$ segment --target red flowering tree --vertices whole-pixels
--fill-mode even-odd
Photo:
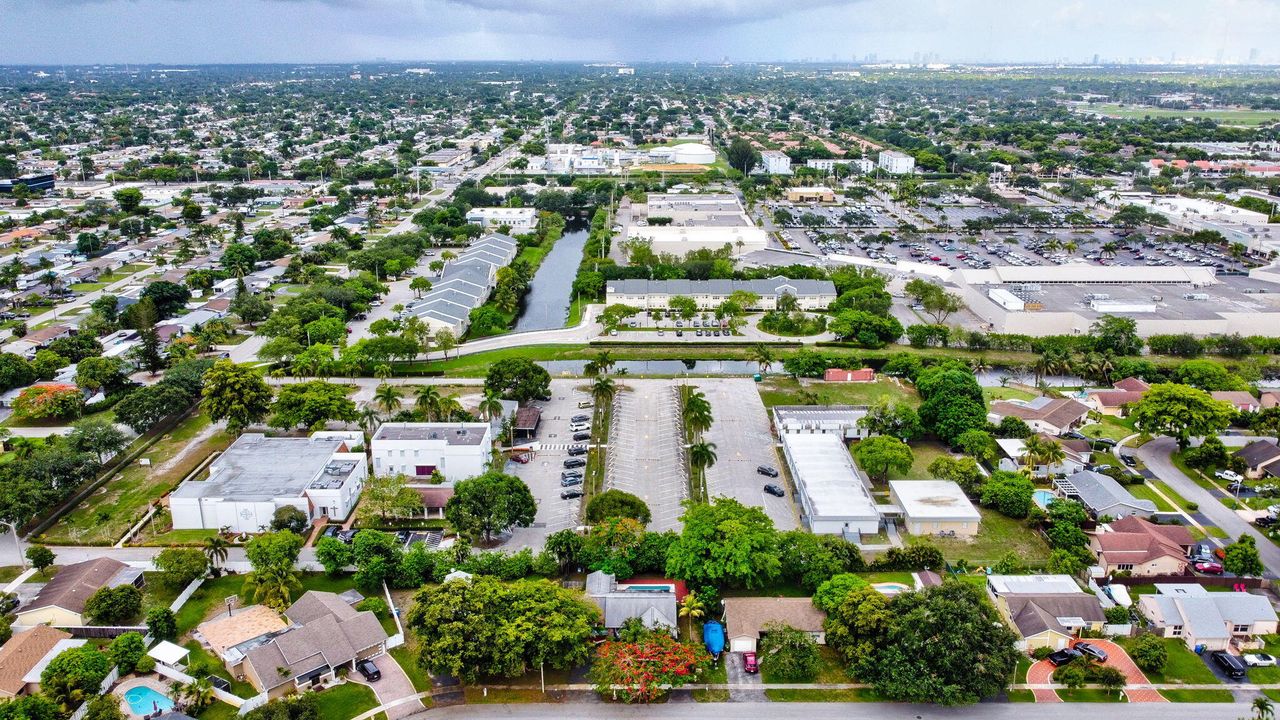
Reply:
[[[659,631],[646,634],[636,641],[608,641],[599,646],[590,677],[601,695],[614,693],[626,702],[653,702],[668,690],[680,687],[696,679],[711,663],[711,655],[700,645],[679,642],[666,633]]]
[[[31,419],[35,420],[55,418],[59,419],[79,416],[83,410],[85,403],[83,394],[75,385],[49,383],[29,387],[23,390],[13,402],[14,415],[20,419]]]

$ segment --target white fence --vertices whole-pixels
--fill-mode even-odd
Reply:
[[[203,583],[206,579],[202,577],[194,580],[179,594],[171,604],[169,608],[171,612],[177,613]]]
[[[113,667],[100,685],[99,691],[98,695],[104,695],[110,692],[111,687],[119,680],[119,671],[118,667]],[[69,720],[82,720],[88,712],[89,706],[92,698],[86,698],[84,702],[71,715]]]
[[[158,662],[154,668],[158,674],[176,681],[189,684],[195,682],[196,678],[187,674],[176,668]],[[213,691],[214,698],[238,708],[248,701],[231,693],[215,687]]]
[[[405,641],[405,632],[393,599],[385,582],[383,582],[384,593],[388,607],[392,615],[399,633],[388,638],[386,642],[386,647],[388,650],[403,645]]]

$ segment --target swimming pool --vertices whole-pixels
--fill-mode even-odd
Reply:
[[[128,690],[124,693],[124,697],[134,715],[143,716],[159,711],[165,711],[174,708],[174,703],[170,698],[150,687],[140,686]]]
[[[629,592],[673,592],[673,586],[668,584],[631,584],[629,585],[620,585],[619,588]]]
[[[1057,498],[1051,491],[1045,490],[1035,490],[1033,493],[1033,500],[1042,508],[1047,509],[1048,505]]]
[[[872,588],[884,595],[895,595],[901,593],[909,592],[913,589],[904,583],[894,582],[879,582],[870,584]]]

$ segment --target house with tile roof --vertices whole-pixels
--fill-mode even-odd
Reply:
[[[67,647],[66,642],[85,644],[84,640],[74,641],[69,633],[44,625],[39,625],[29,630],[17,633],[0,648],[0,699],[11,698],[39,691],[38,672],[33,680],[30,673],[44,665]]]
[[[1210,395],[1212,399],[1229,403],[1238,412],[1256,412],[1262,409],[1260,399],[1255,397],[1251,393],[1244,391],[1211,391]]]
[[[1186,572],[1189,552],[1195,541],[1185,527],[1178,525],[1157,525],[1139,517],[1129,516],[1099,527],[1090,540],[1090,546],[1104,572],[1109,575],[1118,572],[1128,572],[1134,577],[1182,574]]]
[[[1004,417],[1016,417],[1023,420],[1034,432],[1061,435],[1082,426],[1087,419],[1089,407],[1083,403],[1069,398],[1053,398],[1046,396],[1040,396],[1029,400],[997,400],[990,404],[988,420],[997,425]]]
[[[768,624],[775,623],[786,625],[806,633],[819,644],[825,644],[825,632],[823,625],[827,614],[813,606],[811,597],[735,597],[724,599],[726,635],[730,652],[755,652]]]
[[[1198,584],[1155,584],[1156,594],[1139,595],[1137,605],[1141,614],[1148,619],[1155,630],[1166,638],[1181,638],[1191,650],[1202,645],[1206,650],[1255,649],[1262,646],[1261,636],[1277,633],[1277,615],[1270,602],[1265,596],[1241,592],[1210,592]]]
[[[1093,410],[1105,415],[1114,416],[1125,416],[1129,406],[1139,401],[1151,386],[1140,378],[1130,377],[1113,383],[1112,390],[1093,390],[1088,393],[1084,402]]]
[[[245,653],[244,669],[246,679],[257,689],[273,699],[334,679],[340,668],[354,669],[357,661],[385,654],[388,636],[373,612],[356,610],[334,593],[309,590],[284,613],[291,624],[289,629],[272,637],[269,641],[251,648]]]
[[[1267,440],[1255,440],[1232,454],[1241,459],[1245,464],[1245,475],[1250,478],[1260,478],[1265,476],[1280,477],[1280,444]]]
[[[143,583],[142,571],[112,558],[101,557],[63,567],[39,592],[33,600],[19,609],[15,624],[21,626],[49,625],[55,627],[74,627],[89,624],[85,615],[85,604],[94,593],[105,587],[116,587],[127,584],[141,587]]]

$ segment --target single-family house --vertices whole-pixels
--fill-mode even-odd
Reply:
[[[1097,597],[1083,591],[1071,577],[1066,575],[1037,575],[1017,576],[993,575],[987,577],[987,591],[1000,613],[1020,636],[1019,649],[1027,652],[1043,647],[1056,650],[1068,646],[1082,630],[1099,631],[1105,622],[1105,614]]]
[[[1069,475],[1083,469],[1088,465],[1091,455],[1087,442],[1056,438],[1042,433],[1041,438],[1057,443],[1063,450],[1064,456],[1061,461],[1052,465],[1038,465],[1031,468],[1032,476],[1038,478],[1048,478]],[[1026,451],[1024,440],[1016,438],[1000,438],[995,441],[1003,457],[998,463],[998,469],[1009,471],[1017,471],[1025,467]]]
[[[1280,391],[1274,390],[1263,390],[1260,394],[1259,403],[1262,409],[1268,409],[1274,407],[1280,406]]]
[[[20,608],[16,615],[16,625],[24,626],[47,625],[55,627],[72,627],[86,625],[85,606],[87,600],[96,592],[105,587],[112,588],[127,584],[141,587],[143,583],[143,574],[141,570],[109,557],[101,557],[65,566],[46,584],[30,602]]]
[[[677,633],[678,613],[676,584],[669,582],[647,582],[642,585],[619,585],[614,575],[595,570],[587,576],[585,590],[587,595],[602,611],[605,629],[615,633],[628,619],[637,618],[648,628],[668,630],[673,636]]]
[[[1211,391],[1210,395],[1212,399],[1228,403],[1238,412],[1254,413],[1262,409],[1261,401],[1250,393],[1245,391]]]
[[[1194,541],[1188,530],[1180,525],[1157,525],[1137,516],[1128,516],[1099,527],[1090,540],[1090,546],[1105,574],[1124,572],[1136,577],[1181,574],[1186,572],[1188,554]]]
[[[38,692],[40,671],[54,657],[70,647],[86,644],[86,640],[73,640],[70,634],[46,625],[37,625],[29,630],[16,633],[0,648],[0,700]]]
[[[1093,390],[1087,394],[1085,402],[1090,408],[1104,415],[1115,416],[1125,416],[1130,405],[1139,401],[1150,387],[1148,383],[1136,377],[1129,377],[1114,383],[1111,390]]]
[[[889,482],[891,508],[900,511],[907,531],[917,535],[942,535],[969,538],[978,534],[981,515],[957,483],[943,480],[902,480]]]
[[[825,632],[823,626],[826,614],[812,605],[812,598],[764,597],[736,597],[724,599],[726,633],[730,652],[755,652],[767,625],[774,623],[786,625],[806,633],[819,644],[825,644]]]
[[[251,605],[201,623],[192,636],[203,646],[222,661],[227,670],[235,677],[244,677],[243,661],[248,650],[267,641],[272,637],[288,629],[289,625],[280,617],[279,613],[263,605]]]
[[[357,661],[385,654],[388,636],[373,612],[356,610],[337,594],[309,590],[284,612],[291,628],[246,651],[243,668],[246,679],[258,690],[273,699],[334,679],[341,668],[353,670]]]
[[[1164,637],[1181,638],[1191,650],[1201,646],[1206,650],[1253,649],[1261,646],[1260,636],[1277,633],[1277,615],[1270,602],[1265,596],[1241,592],[1210,592],[1197,584],[1155,584],[1156,594],[1141,595],[1138,599],[1138,609],[1151,623],[1154,629]]]
[[[991,403],[987,418],[993,423],[998,423],[1006,417],[1016,417],[1023,420],[1033,432],[1054,435],[1061,435],[1085,424],[1089,410],[1088,405],[1069,398],[1053,398],[1046,396],[1039,396],[1030,400],[998,400]]]
[[[1280,444],[1267,440],[1255,440],[1232,454],[1245,462],[1245,473],[1248,478],[1260,478],[1265,476],[1280,477]]]
[[[1081,469],[1065,477],[1055,478],[1053,484],[1056,490],[1063,496],[1081,502],[1095,518],[1109,517],[1118,518],[1134,515],[1142,517],[1150,517],[1157,512],[1157,507],[1153,501],[1134,497],[1128,490],[1112,477],[1095,471]]]

